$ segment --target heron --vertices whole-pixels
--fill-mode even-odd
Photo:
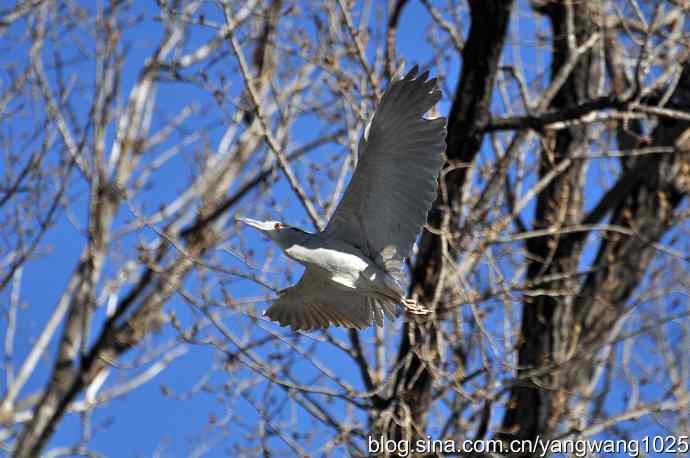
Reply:
[[[428,118],[424,116],[442,98],[436,78],[428,79],[429,71],[418,74],[418,66],[414,66],[405,76],[399,73],[394,77],[365,128],[357,149],[358,159],[347,189],[323,231],[310,233],[280,221],[264,221],[237,217],[240,221],[260,231],[281,248],[287,257],[305,266],[304,274],[295,285],[279,291],[278,297],[264,313],[269,319],[298,331],[308,331],[336,326],[363,330],[374,322],[383,327],[384,315],[393,320],[400,308],[412,314],[427,314],[427,309],[406,297],[407,280],[404,263],[426,221],[428,212],[437,194],[437,178],[444,162],[446,127],[446,119],[442,117]]]

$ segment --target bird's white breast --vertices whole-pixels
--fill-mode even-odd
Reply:
[[[325,273],[334,282],[348,288],[355,288],[355,283],[365,271],[379,270],[361,251],[354,247],[341,242],[334,243],[322,240],[315,243],[309,243],[302,245],[294,245],[284,250],[287,256],[308,267],[315,267]]]

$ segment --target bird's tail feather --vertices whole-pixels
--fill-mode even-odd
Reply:
[[[397,302],[389,299],[370,298],[368,299],[373,320],[376,322],[377,326],[382,327],[384,315],[392,320],[396,318]]]
[[[300,330],[307,331],[327,328],[332,325],[349,328],[364,329],[374,322],[379,326],[383,326],[385,316],[392,320],[396,317],[400,303],[407,312],[417,315],[422,315],[428,313],[425,309],[417,305],[415,301],[404,298],[404,291],[391,275],[386,281],[389,291],[375,297],[369,297],[357,294],[335,290],[326,295],[321,291],[311,293],[298,285],[281,291],[277,300],[264,312],[264,316],[285,326],[289,326],[296,331]]]
[[[367,327],[371,321],[367,309],[363,307],[348,307],[344,308],[314,304],[305,301],[300,303],[294,302],[286,303],[276,302],[263,313],[268,318],[279,323],[284,326],[290,326],[294,331],[301,330],[307,331],[326,328],[332,325],[360,329]]]
[[[387,247],[379,253],[376,259],[376,264],[378,265],[394,279],[394,284],[389,284],[389,279],[384,279],[389,287],[393,289],[401,296],[403,296],[408,284],[408,280],[407,275],[404,270],[404,261],[392,246]]]

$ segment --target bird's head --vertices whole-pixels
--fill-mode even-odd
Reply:
[[[261,221],[248,218],[237,217],[237,221],[244,223],[260,231],[284,249],[288,248],[294,244],[300,242],[307,233],[301,230],[278,221]]]

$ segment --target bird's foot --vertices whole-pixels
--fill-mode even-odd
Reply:
[[[431,313],[431,311],[419,304],[416,300],[412,299],[403,298],[402,304],[406,312],[416,315],[427,315]]]

